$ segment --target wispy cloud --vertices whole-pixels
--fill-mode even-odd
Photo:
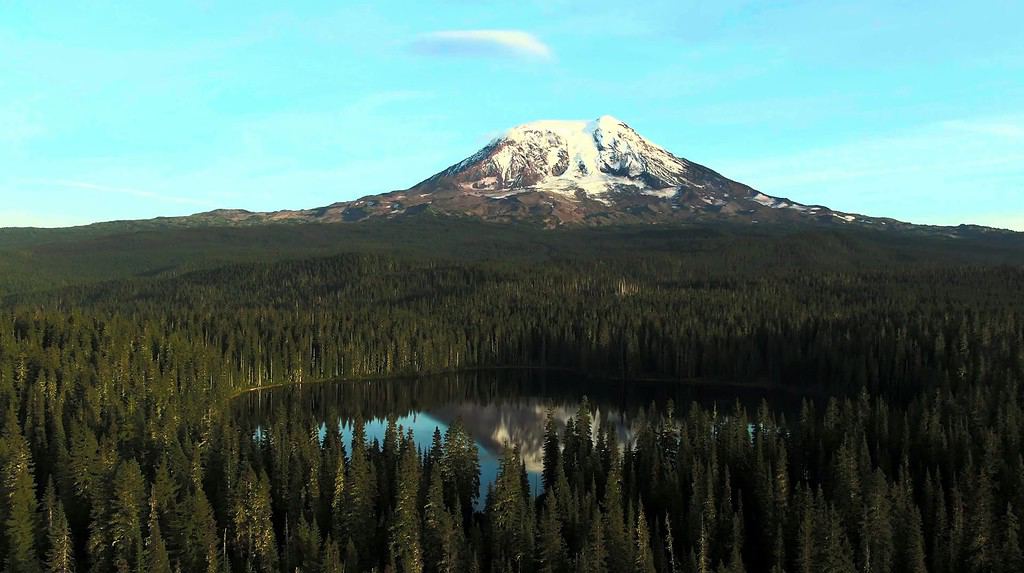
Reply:
[[[952,130],[966,133],[1016,139],[1024,139],[1024,116],[1002,120],[955,120],[944,122],[943,127]]]
[[[945,177],[969,175],[975,178],[998,174],[1019,177],[1024,173],[1024,147],[1017,141],[1024,133],[1024,116],[1007,116],[1002,118],[959,119],[927,124],[904,132],[855,140],[831,146],[825,146],[784,155],[761,158],[746,162],[737,162],[735,166],[738,171],[758,174],[759,184],[775,189],[789,187],[882,177],[940,176]]]
[[[519,30],[453,30],[427,33],[416,38],[411,45],[412,50],[420,54],[444,56],[500,57],[512,57],[536,59],[549,59],[553,56],[550,47],[530,33]]]
[[[724,172],[765,192],[807,203],[818,203],[842,210],[888,216],[918,222],[949,224],[955,222],[973,222],[1009,228],[1021,228],[1020,213],[1024,212],[1024,154],[1024,116],[1009,115],[1001,117],[965,118],[931,123],[884,135],[851,140],[837,144],[736,161],[722,160],[715,163]]]

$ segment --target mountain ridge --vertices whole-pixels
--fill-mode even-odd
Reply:
[[[134,229],[200,226],[241,226],[269,224],[338,223],[426,216],[469,218],[490,222],[531,224],[546,228],[624,224],[668,224],[729,222],[745,224],[789,224],[937,232],[955,236],[964,232],[1004,232],[979,226],[938,227],[838,211],[823,205],[811,205],[767,194],[673,153],[649,140],[615,117],[605,115],[593,120],[540,120],[512,127],[468,157],[405,189],[367,196],[309,209],[257,212],[240,209],[218,209],[186,216],[99,223],[93,225]]]
[[[767,195],[749,186],[730,179],[709,168],[676,155],[640,135],[626,123],[607,115],[591,120],[541,120],[514,126],[468,157],[405,189],[339,202],[317,208],[260,213],[241,210],[220,209],[190,216],[186,223],[242,225],[281,222],[354,222],[377,218],[396,218],[428,215],[473,218],[492,222],[533,224],[549,228],[580,225],[696,223],[718,221],[736,221],[750,223],[800,223],[886,227],[902,227],[909,225],[892,219],[839,212],[822,205],[806,205],[790,199]]]

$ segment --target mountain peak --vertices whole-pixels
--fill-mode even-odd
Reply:
[[[542,120],[521,124],[504,132],[476,153],[408,189],[336,204],[310,212],[310,216],[329,221],[356,221],[374,217],[402,217],[428,213],[472,217],[493,221],[534,221],[550,227],[566,224],[589,224],[725,220],[756,223],[811,221],[830,224],[888,224],[883,222],[770,196],[676,155],[647,139],[616,117],[604,115],[592,120]]]
[[[474,155],[431,178],[425,183],[446,180],[466,192],[490,196],[503,195],[519,190],[543,191],[573,197],[580,195],[606,203],[608,194],[621,191],[665,193],[688,183],[686,176],[688,163],[642,137],[625,123],[609,114],[593,120],[543,120],[526,123],[512,128]]]
[[[596,130],[613,131],[623,129],[633,130],[622,121],[610,115],[603,115],[593,120],[538,120],[518,125],[508,130],[495,140],[519,137],[524,133],[535,132],[546,132],[555,133],[566,136],[572,136],[581,134],[592,135]]]

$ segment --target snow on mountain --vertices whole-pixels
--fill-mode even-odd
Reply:
[[[551,226],[567,224],[604,224],[618,222],[655,222],[717,220],[743,220],[751,223],[811,220],[827,224],[872,223],[868,219],[842,214],[834,215],[827,207],[803,205],[788,199],[769,196],[699,164],[686,160],[645,138],[623,122],[607,114],[591,121],[548,120],[531,122],[511,128],[476,153],[407,190],[366,198],[352,203],[345,217],[397,216],[428,211],[500,221],[532,220]]]
[[[437,215],[474,218],[498,222],[528,222],[545,226],[733,221],[755,224],[781,222],[839,225],[888,225],[887,221],[835,212],[823,206],[810,206],[766,194],[678,156],[643,137],[625,123],[608,115],[589,121],[540,120],[512,128],[469,157],[408,189],[337,203],[317,209],[258,214],[216,213],[205,215],[212,220],[243,224],[261,221],[299,221],[352,222],[366,219]]]
[[[456,179],[461,189],[487,196],[508,195],[507,190],[536,190],[572,196],[581,191],[591,198],[606,201],[605,195],[616,190],[631,189],[657,196],[672,196],[678,187],[692,184],[686,177],[690,164],[645,139],[620,120],[606,115],[592,121],[545,120],[528,123],[512,128],[472,156],[433,177],[429,181],[450,178]]]

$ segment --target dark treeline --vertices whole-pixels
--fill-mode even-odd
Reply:
[[[623,259],[530,263],[409,261],[385,256],[352,255],[309,261],[227,267],[168,279],[134,279],[20,298],[0,314],[0,558],[6,571],[624,571],[695,572],[716,571],[1017,571],[1022,569],[1018,512],[1024,503],[1020,380],[1024,369],[1024,272],[1014,268],[878,264],[839,272],[746,265],[768,254],[755,251],[731,256],[691,258],[666,254]],[[474,512],[478,474],[471,439],[456,426],[423,452],[396,426],[383,441],[344,448],[332,431],[321,441],[317,428],[280,421],[255,438],[233,420],[229,401],[241,391],[259,386],[334,378],[379,377],[502,365],[562,367],[624,379],[719,380],[833,396],[789,419],[771,408],[724,413],[685,404],[650,415],[634,443],[621,452],[583,408],[565,433],[549,432],[545,458],[545,495],[532,500],[516,450],[510,447],[484,510]]]

